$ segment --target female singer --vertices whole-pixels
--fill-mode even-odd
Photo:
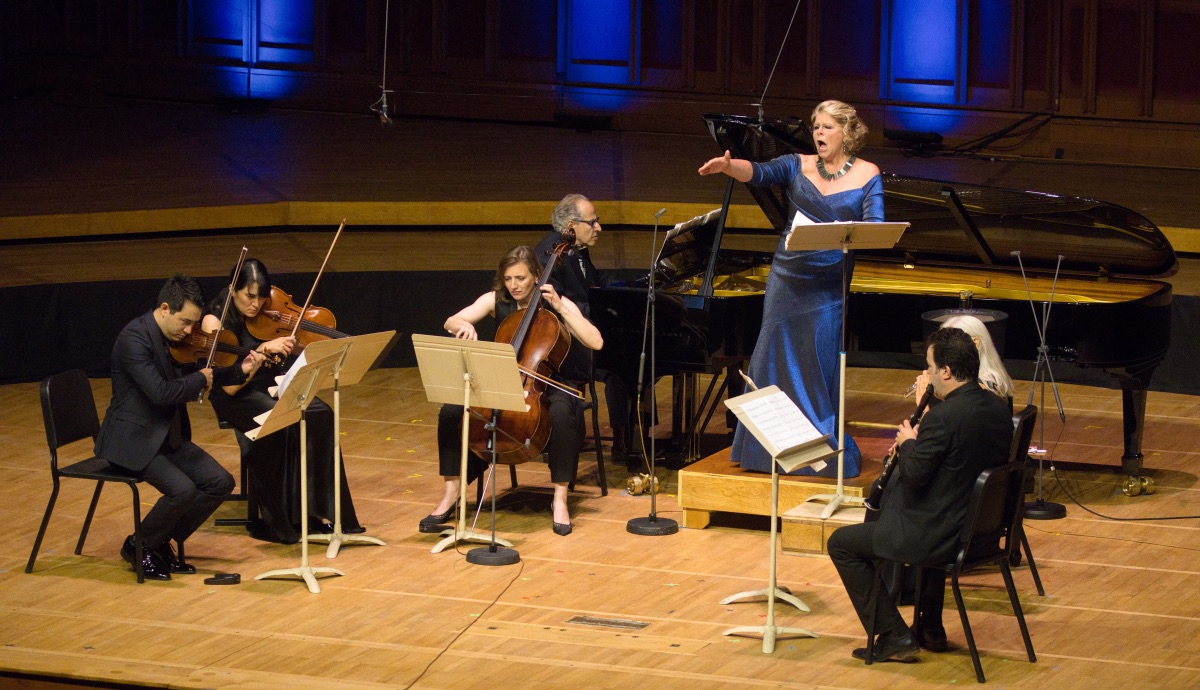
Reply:
[[[443,326],[447,332],[461,339],[478,340],[474,325],[489,315],[499,322],[529,304],[541,273],[541,267],[533,250],[527,246],[518,246],[508,251],[501,260],[493,280],[492,290],[483,294],[470,305],[448,318]],[[575,477],[584,435],[582,407],[578,398],[549,385],[545,393],[549,401],[551,432],[547,448],[552,482],[554,486],[552,527],[555,534],[565,536],[573,531],[567,504],[568,485]],[[444,495],[431,514],[420,521],[419,530],[424,533],[437,533],[454,515],[460,490],[462,406],[444,405],[441,409],[438,426],[439,470],[444,482]],[[549,283],[542,286],[542,303],[556,314],[572,337],[571,354],[585,355],[583,348],[598,350],[604,345],[601,334],[572,301],[559,295]],[[487,463],[472,453],[468,461],[468,483],[481,475]],[[561,368],[560,377],[570,372],[570,353]],[[565,384],[577,389],[583,387],[569,379],[563,379]]]
[[[775,384],[788,394],[821,432],[832,436],[831,444],[836,444],[839,373],[838,354],[842,347],[843,254],[840,250],[786,251],[787,231],[781,236],[774,256],[766,289],[763,320],[749,368],[749,376],[761,385]],[[711,159],[698,169],[701,175],[721,173],[755,186],[785,185],[792,212],[815,222],[883,220],[883,187],[877,166],[855,156],[868,131],[851,105],[830,99],[819,104],[810,115],[816,155],[788,154],[762,164],[724,156]],[[771,455],[739,424],[735,432],[731,457],[750,470],[771,472]],[[860,454],[857,445],[847,436],[844,458],[844,476],[853,477],[860,473]],[[853,256],[846,256],[845,277],[848,281],[853,266]],[[832,463],[819,474],[836,476],[837,464]],[[812,468],[804,467],[795,474],[814,474]]]
[[[245,459],[248,464],[250,500],[255,502],[261,518],[247,527],[254,538],[281,543],[295,543],[300,539],[299,491],[300,443],[299,424],[254,441]],[[326,521],[334,519],[333,468],[333,410],[319,399],[314,399],[306,411],[307,427],[308,523],[310,532],[329,532],[333,527]],[[245,321],[256,317],[270,295],[271,283],[266,267],[257,259],[247,258],[233,282],[234,292],[223,327],[238,336],[240,346],[256,350],[269,356],[288,357],[295,345],[295,338],[290,336],[261,341],[249,332]],[[274,384],[275,376],[287,370],[284,366],[277,369],[257,368],[242,385],[212,387],[209,398],[218,416],[244,432],[259,427],[253,418],[273,408],[277,401],[266,390]],[[343,466],[341,490],[342,527],[345,533],[363,532],[356,516]],[[206,332],[215,331],[221,318],[211,313],[204,317],[203,327]],[[226,299],[227,287],[213,301],[210,311],[220,315]]]

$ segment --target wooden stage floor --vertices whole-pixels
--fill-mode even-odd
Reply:
[[[129,499],[120,486],[107,488],[84,554],[71,554],[91,486],[66,481],[34,574],[23,571],[50,489],[36,382],[0,386],[0,553],[0,673],[158,687],[469,688],[908,688],[974,682],[968,653],[923,654],[920,664],[863,666],[849,655],[864,637],[832,565],[823,557],[781,556],[778,576],[813,608],[807,615],[779,606],[778,624],[813,629],[821,638],[784,641],[767,657],[756,640],[722,637],[729,627],[764,623],[763,604],[718,605],[720,598],[765,584],[769,541],[763,519],[714,518],[712,527],[656,538],[630,536],[624,524],[648,512],[648,498],[624,495],[625,468],[609,465],[610,495],[600,497],[586,453],[571,506],[576,532],[563,539],[550,532],[548,470],[538,463],[520,467],[521,489],[505,495],[497,529],[521,551],[521,565],[493,568],[471,565],[458,553],[430,554],[437,537],[415,529],[441,495],[435,462],[435,406],[426,402],[414,369],[378,370],[343,396],[347,470],[360,518],[386,547],[349,546],[331,563],[346,575],[322,580],[317,596],[295,581],[253,581],[253,574],[298,563],[299,547],[255,542],[240,528],[204,527],[187,545],[199,570],[241,572],[238,587],[203,586],[202,575],[140,585],[116,553],[129,527]],[[601,268],[637,268],[649,254],[649,219],[664,205],[668,225],[719,205],[723,184],[695,176],[696,167],[716,151],[698,122],[696,137],[625,132],[580,132],[527,125],[401,121],[385,131],[365,116],[278,112],[234,114],[210,108],[97,99],[84,117],[63,118],[61,105],[41,96],[0,105],[0,123],[10,132],[0,173],[0,287],[161,277],[178,269],[203,277],[225,275],[243,241],[279,275],[316,271],[338,219],[350,215],[351,227],[331,261],[331,271],[491,270],[501,250],[539,237],[555,201],[570,191],[590,195],[608,226],[594,255]],[[1067,519],[1026,525],[1048,596],[1038,597],[1026,572],[1015,575],[1040,662],[1028,664],[997,573],[972,575],[966,595],[988,679],[1005,687],[1114,689],[1200,686],[1200,563],[1196,520],[1147,519],[1199,514],[1197,398],[1151,391],[1145,428],[1146,472],[1158,482],[1158,494],[1131,499],[1120,494],[1121,412],[1118,391],[1062,385],[1067,423],[1048,418],[1044,433],[1063,484],[1048,475],[1048,498],[1069,504]],[[863,155],[898,173],[1097,197],[1141,211],[1163,227],[1196,228],[1192,198],[1200,173],[1067,161],[905,159],[894,149],[872,149]],[[848,420],[893,425],[911,411],[900,397],[913,372],[852,369],[848,375]],[[196,438],[236,475],[238,449],[205,406],[192,409]],[[870,457],[882,457],[890,432],[853,423],[849,428]],[[1200,295],[1200,271],[1192,258],[1172,281],[1177,294]],[[571,623],[578,616],[645,622],[639,631]],[[673,472],[659,512],[679,519]],[[109,382],[93,381],[101,413],[109,400]],[[956,619],[946,618],[951,643],[965,644]],[[475,225],[522,226],[475,233]],[[243,505],[229,504],[218,515],[234,517]],[[1069,502],[1063,487],[1097,514]],[[327,565],[319,547],[313,565]],[[752,203],[740,188],[734,201]]]
[[[35,383],[0,387],[0,516],[8,526],[0,539],[0,671],[162,687],[679,688],[859,688],[970,685],[974,675],[957,618],[946,617],[952,653],[923,653],[920,663],[864,666],[849,655],[863,635],[833,567],[825,557],[781,556],[778,577],[813,608],[807,615],[779,605],[777,624],[816,630],[821,638],[782,641],[773,655],[763,655],[758,640],[722,637],[730,626],[763,624],[764,604],[718,605],[720,598],[765,583],[768,552],[766,524],[731,520],[665,537],[637,537],[625,532],[626,520],[647,514],[649,500],[623,493],[625,468],[609,465],[610,496],[600,497],[589,454],[581,457],[581,482],[570,502],[576,531],[565,539],[550,532],[548,470],[538,463],[519,468],[521,488],[505,493],[498,519],[498,534],[513,541],[523,561],[510,567],[474,566],[458,552],[429,553],[437,535],[419,535],[415,524],[433,507],[441,490],[435,467],[435,406],[425,401],[415,369],[377,370],[343,396],[346,463],[358,511],[369,532],[388,545],[346,547],[331,563],[314,547],[313,565],[338,567],[346,576],[323,579],[315,596],[296,580],[253,581],[258,572],[297,565],[300,547],[256,542],[240,528],[204,526],[188,543],[188,554],[202,574],[140,585],[116,553],[129,528],[128,495],[119,487],[107,488],[82,557],[71,554],[91,485],[66,481],[34,574],[23,571],[50,487]],[[989,682],[1008,687],[1194,687],[1200,684],[1200,567],[1195,520],[1120,521],[1103,518],[1071,503],[1051,478],[1047,497],[1068,503],[1067,519],[1026,524],[1048,596],[1038,597],[1024,568],[1015,575],[1039,661],[1027,664],[998,572],[971,575],[964,591]],[[1194,397],[1151,392],[1146,426],[1147,472],[1158,482],[1158,494],[1130,499],[1119,492],[1120,404],[1116,391],[1064,385],[1067,424],[1048,419],[1045,435],[1064,487],[1096,513],[1128,519],[1200,514],[1195,443],[1198,407]],[[853,369],[848,376],[850,421],[891,423],[907,413],[900,395],[912,372]],[[207,407],[192,407],[197,440],[234,472],[238,453],[229,432],[217,428]],[[889,432],[852,424],[868,454],[882,452]],[[581,616],[646,623],[636,631],[571,623]],[[205,586],[200,579],[212,571],[241,572],[244,581],[232,587]],[[673,472],[659,511],[678,520]],[[109,396],[107,380],[92,382],[102,413]],[[235,516],[243,504],[228,504],[218,515]],[[147,486],[146,507],[157,497]]]

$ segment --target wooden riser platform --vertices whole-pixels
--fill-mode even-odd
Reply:
[[[677,499],[682,510],[682,526],[695,529],[703,529],[709,525],[712,512],[725,512],[769,516],[771,512],[771,475],[744,469],[730,459],[730,449],[726,448],[679,471]],[[781,512],[791,509],[814,495],[832,493],[836,491],[836,479],[821,477],[780,475],[779,506]],[[873,479],[879,472],[878,462],[873,466],[864,459],[864,466],[860,476],[844,480],[844,494],[854,497],[862,497]]]

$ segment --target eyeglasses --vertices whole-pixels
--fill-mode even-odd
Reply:
[[[575,218],[574,220],[584,223],[588,224],[592,229],[595,229],[595,226],[600,223],[600,217],[598,216],[590,220],[579,218]]]

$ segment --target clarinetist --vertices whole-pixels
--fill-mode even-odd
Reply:
[[[872,614],[868,609],[879,559],[911,563],[940,563],[952,560],[974,482],[984,469],[1003,464],[1007,459],[1013,433],[1009,406],[978,385],[979,355],[969,335],[958,328],[943,328],[930,335],[926,350],[927,374],[941,404],[932,406],[915,429],[906,419],[897,430],[896,441],[899,450],[894,479],[877,521],[845,526],[834,532],[828,543],[828,550],[865,630]],[[936,596],[922,597],[922,621],[929,629],[909,630],[891,597],[877,596],[875,614],[877,637],[873,661],[912,661],[919,654],[918,634],[930,637],[939,632],[945,640],[941,619],[944,584]],[[866,648],[853,650],[853,657],[866,660]]]

